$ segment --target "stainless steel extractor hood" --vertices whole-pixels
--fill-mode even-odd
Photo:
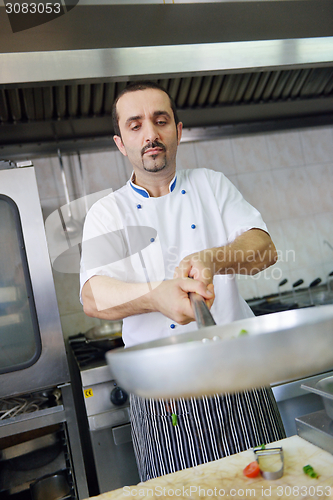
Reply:
[[[113,100],[129,81],[140,79],[155,79],[168,89],[175,100],[185,127],[185,140],[199,139],[204,134],[216,135],[231,134],[333,123],[333,2],[329,0],[193,1],[141,0],[61,0],[63,15],[26,29],[28,17],[14,18],[6,14],[5,6],[0,6],[0,145],[3,155],[26,153],[43,154],[54,151],[59,145],[65,150],[111,147],[113,130],[110,115]]]

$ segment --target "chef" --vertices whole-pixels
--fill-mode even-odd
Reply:
[[[195,320],[188,293],[195,292],[201,295],[208,305],[217,324],[223,324],[254,315],[237,290],[236,274],[255,274],[276,262],[276,251],[259,212],[247,203],[230,181],[221,173],[206,169],[176,170],[176,154],[183,130],[173,100],[163,88],[152,82],[136,82],[127,86],[115,101],[113,110],[114,140],[121,153],[127,157],[133,167],[132,176],[124,187],[98,201],[88,213],[84,228],[81,267],[81,299],[86,315],[111,320],[123,319],[123,339],[126,347],[196,329]],[[186,399],[152,400],[130,395],[133,442],[140,476],[143,481],[230,455],[252,447],[284,438],[284,429],[271,388],[261,388],[240,393]]]

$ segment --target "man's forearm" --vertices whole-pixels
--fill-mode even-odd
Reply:
[[[208,287],[200,281],[187,278],[180,278],[151,283],[127,283],[105,276],[93,276],[83,285],[82,294],[84,312],[89,316],[96,317],[102,319],[115,320],[122,319],[129,316],[151,312],[160,312],[180,324],[187,324],[195,319],[188,293],[195,292],[201,295],[206,301],[209,308],[214,301],[213,284]]]
[[[90,280],[86,282],[82,290],[82,296],[84,312],[89,316],[96,317],[101,319],[118,320],[128,316],[152,311],[151,297],[149,295],[149,288],[147,283],[127,283],[105,276],[93,276]]]
[[[269,235],[264,231],[257,229],[251,229],[238,237],[231,243],[221,247],[215,247],[203,250],[188,256],[183,259],[175,270],[175,277],[190,277],[201,281],[207,285],[213,281],[214,275],[221,274],[247,274],[254,275],[266,268],[275,263],[277,259],[277,255],[275,247]]]
[[[244,233],[238,237],[231,243],[223,247],[211,249],[214,268],[214,274],[249,274],[254,275],[275,263],[277,259],[277,253],[274,245],[269,235],[264,231],[257,229],[253,229]]]

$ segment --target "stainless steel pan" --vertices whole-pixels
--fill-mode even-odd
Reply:
[[[85,341],[85,343],[91,346],[95,347],[104,352],[119,347],[123,347],[124,345],[121,334],[122,325],[122,321],[114,321],[100,320],[101,325],[91,328],[83,334],[79,334],[77,337],[78,341],[82,341],[82,336]],[[72,339],[73,342],[73,336]]]
[[[317,307],[280,312],[241,320],[222,326],[207,326],[192,332],[173,336],[127,348],[116,349],[106,353],[107,361],[116,380],[125,390],[143,397],[162,398],[199,396],[205,394],[210,395],[215,393],[234,392],[307,376],[333,368],[333,304]],[[239,336],[240,330],[246,330],[248,334]],[[204,314],[196,311],[197,317]]]

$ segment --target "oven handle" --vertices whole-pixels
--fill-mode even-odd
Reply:
[[[125,424],[112,429],[112,431],[114,442],[117,446],[132,442],[131,428],[131,424]]]
[[[115,427],[120,425],[125,424],[130,422],[129,407],[127,407],[109,411],[94,415],[89,416],[88,419],[89,427],[90,431],[97,431],[102,429]]]

